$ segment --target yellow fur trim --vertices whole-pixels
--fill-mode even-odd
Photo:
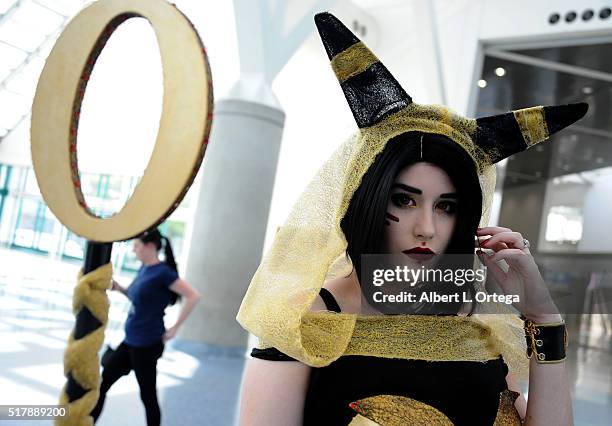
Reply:
[[[518,124],[524,139],[527,146],[530,147],[548,138],[549,137],[549,133],[545,118],[544,109],[542,106],[534,107],[513,111],[514,116]]]
[[[362,42],[358,42],[333,57],[331,61],[331,65],[340,83],[341,83],[353,76],[361,73],[370,67],[370,66],[379,61],[377,57]]]

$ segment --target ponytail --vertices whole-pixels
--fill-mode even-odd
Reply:
[[[171,245],[169,239],[165,236],[161,236],[162,240],[164,240],[164,247],[165,263],[169,266],[178,274],[177,264],[176,263]]]
[[[173,270],[178,274],[178,270],[171,245],[169,239],[165,236],[160,236],[164,241],[164,247],[165,263]],[[182,297],[177,293],[171,290],[170,305],[174,305]]]

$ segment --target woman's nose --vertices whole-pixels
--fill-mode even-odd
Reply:
[[[435,231],[433,213],[430,209],[426,209],[422,208],[420,213],[417,219],[414,230],[415,237],[428,240],[434,237]]]

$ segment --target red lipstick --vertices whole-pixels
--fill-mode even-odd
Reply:
[[[436,254],[431,249],[424,247],[415,247],[408,250],[404,250],[403,253],[417,261],[425,261],[431,259]]]

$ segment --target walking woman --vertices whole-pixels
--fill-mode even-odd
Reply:
[[[333,15],[324,12],[314,18],[335,73],[359,127],[359,132],[339,146],[301,195],[253,277],[236,319],[260,340],[246,365],[242,386],[240,420],[242,426],[277,425],[572,425],[572,411],[565,361],[567,342],[566,328],[530,253],[528,241],[516,230],[488,225],[495,185],[495,164],[540,142],[584,116],[587,104],[527,108],[495,116],[472,119],[459,116],[443,106],[416,104],[373,53]],[[472,278],[482,269],[481,261],[506,296],[522,296],[512,303],[516,312],[497,301],[481,301],[478,296],[491,296],[483,282]],[[441,278],[407,281],[386,277],[392,266],[404,264],[417,271],[452,272],[450,282],[440,282]],[[385,285],[373,284],[369,270],[377,258],[366,255],[384,256]],[[448,302],[396,300],[420,294],[435,293]],[[525,402],[515,379],[529,379],[529,400]],[[433,262],[437,254],[453,268],[443,270]]]
[[[107,391],[119,378],[134,370],[140,390],[140,397],[145,407],[147,426],[160,425],[161,417],[156,388],[157,361],[163,353],[165,342],[173,338],[181,325],[187,318],[200,298],[199,292],[183,279],[179,278],[173,252],[169,240],[156,229],[144,233],[133,241],[133,251],[142,265],[130,287],[124,288],[113,279],[112,290],[121,292],[129,298],[132,304],[125,326],[125,339],[107,359],[104,365],[98,402],[91,414],[95,422],[101,414]],[[176,323],[166,331],[164,324],[165,307],[175,303],[181,296],[185,299]],[[163,245],[165,260],[161,261],[158,254]]]

